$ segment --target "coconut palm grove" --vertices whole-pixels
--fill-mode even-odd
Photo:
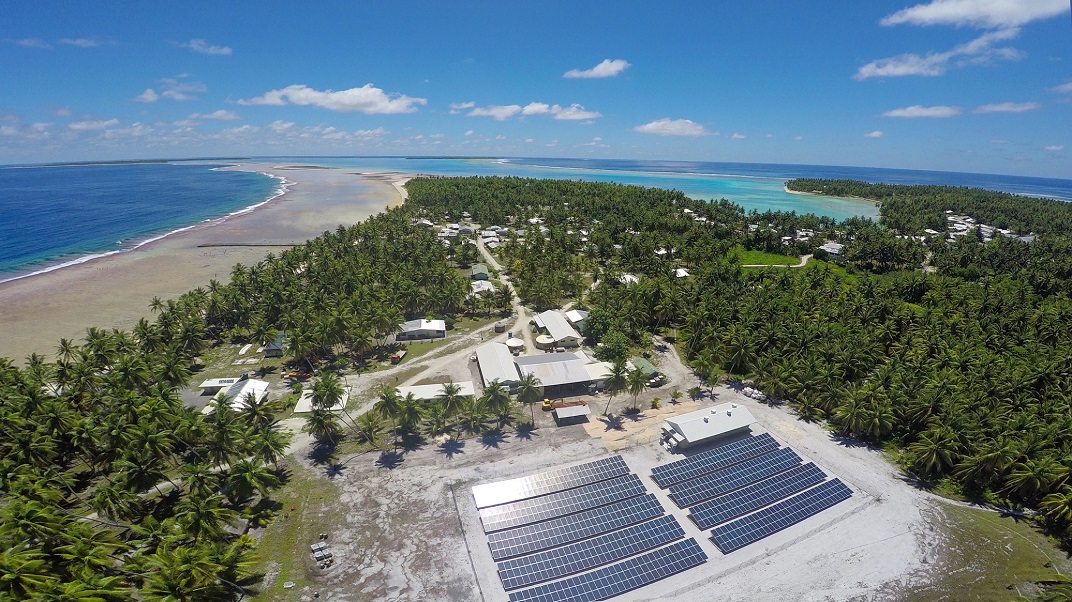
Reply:
[[[306,432],[328,447],[350,440],[390,447],[401,438],[477,432],[489,424],[524,423],[540,397],[538,381],[522,383],[516,397],[495,385],[474,399],[450,389],[435,402],[418,402],[384,386],[372,411],[358,416],[328,412],[342,395],[339,374],[383,353],[399,322],[417,318],[456,320],[510,310],[514,293],[502,287],[471,297],[465,269],[477,258],[473,245],[455,239],[445,246],[420,220],[457,222],[464,218],[509,229],[496,253],[523,304],[542,310],[570,301],[589,312],[583,334],[603,360],[618,363],[652,345],[652,333],[672,343],[702,379],[747,379],[809,421],[820,421],[847,438],[883,447],[914,481],[941,493],[1019,510],[1066,546],[1072,542],[1072,204],[968,189],[807,180],[788,182],[790,189],[881,200],[880,221],[746,211],[727,201],[699,201],[678,192],[612,184],[513,178],[420,178],[409,181],[406,204],[231,271],[226,282],[212,281],[173,300],[157,300],[131,332],[90,328],[81,341],[59,340],[54,355],[0,361],[0,600],[163,601],[238,600],[258,590],[257,551],[243,524],[268,525],[282,509],[273,496],[289,475],[280,463],[292,435],[278,424],[286,403],[250,399],[243,412],[186,408],[179,394],[202,370],[205,351],[228,343],[267,343],[286,332],[290,367],[317,374]],[[746,267],[774,256],[806,263],[799,269]],[[610,393],[633,393],[617,366]]]

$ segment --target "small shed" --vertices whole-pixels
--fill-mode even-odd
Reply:
[[[264,347],[264,355],[266,358],[277,357],[282,357],[285,352],[285,332],[280,332],[273,341]]]
[[[586,422],[591,413],[589,406],[585,403],[574,405],[570,405],[563,407],[555,407],[552,412],[557,425],[562,426]]]
[[[644,358],[638,356],[629,359],[635,369],[639,369],[646,377],[651,377],[659,373],[652,363]]]
[[[479,263],[473,265],[470,271],[470,275],[471,279],[476,280],[488,280],[489,276],[489,272],[487,266],[484,264]]]
[[[519,355],[524,349],[525,345],[523,339],[514,338],[510,338],[506,341],[506,345],[512,355]]]
[[[672,449],[685,449],[723,437],[744,432],[757,421],[746,408],[733,403],[725,403],[719,405],[668,418],[661,427],[663,444]]]

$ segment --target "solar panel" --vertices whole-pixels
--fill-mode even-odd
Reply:
[[[762,510],[717,527],[713,531],[712,539],[723,553],[729,553],[799,522],[850,497],[852,491],[838,479],[834,479],[779,502]]]
[[[696,541],[690,538],[587,573],[523,590],[510,593],[510,602],[589,602],[607,599],[654,582],[705,563],[708,558]]]
[[[789,469],[801,463],[801,459],[792,449],[783,448],[767,454],[750,459],[742,463],[669,487],[669,496],[679,507],[685,508],[700,502],[732,491],[759,480]]]
[[[699,528],[708,529],[734,518],[741,516],[819,483],[826,479],[826,474],[813,464],[809,463],[791,469],[785,472],[760,481],[736,491],[693,506],[690,510],[690,517]]]
[[[521,557],[499,562],[498,569],[505,590],[509,591],[598,567],[683,538],[685,533],[673,516],[665,515],[655,519],[561,547]]]
[[[566,544],[660,516],[664,510],[653,493],[560,518],[488,534],[488,538],[492,556],[496,561]]]
[[[719,470],[748,459],[778,449],[779,445],[769,433],[764,433],[758,436],[743,439],[711,449],[675,462],[653,468],[652,477],[659,486],[663,488],[701,475]]]
[[[476,486],[471,489],[477,508],[483,508],[530,498],[565,490],[624,475],[630,472],[621,456],[617,455],[580,465],[543,472],[533,475]]]
[[[637,496],[646,492],[638,476],[630,474],[625,476],[539,497],[482,509],[479,512],[486,533],[521,526],[587,510]]]

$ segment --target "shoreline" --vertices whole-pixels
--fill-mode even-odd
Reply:
[[[263,163],[223,164],[214,168],[261,173],[281,181],[271,196],[251,206],[148,238],[129,248],[82,257],[27,274],[0,282],[0,355],[19,362],[33,352],[50,356],[61,338],[80,340],[88,327],[131,329],[141,317],[151,318],[149,303],[152,298],[173,299],[214,279],[227,282],[234,264],[251,265],[263,259],[268,251],[263,244],[291,247],[337,227],[357,223],[404,201],[395,180],[406,181],[406,174],[381,172],[360,174],[345,170],[302,167]]]
[[[783,185],[783,189],[787,194],[796,195],[818,197],[824,197],[836,199],[843,199],[852,200],[870,203],[880,207],[882,202],[876,200],[863,197],[853,196],[839,196],[823,194],[811,192],[796,191],[789,189],[787,185]]]

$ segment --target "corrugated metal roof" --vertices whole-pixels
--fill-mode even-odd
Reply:
[[[591,414],[589,407],[586,405],[577,405],[561,408],[556,408],[554,411],[555,415],[560,419],[569,418],[579,416],[587,416]]]
[[[583,383],[590,382],[590,378],[584,362],[571,353],[557,353],[520,357],[516,359],[516,364],[523,374],[535,374],[540,381],[542,386],[552,386]]]
[[[516,383],[519,377],[518,371],[511,353],[506,345],[499,343],[488,343],[477,348],[476,355],[484,386],[488,386],[494,379],[505,385]]]
[[[399,394],[404,398],[407,394],[412,393],[417,400],[429,401],[442,396],[444,384],[430,384],[428,385],[402,386],[398,387]],[[462,396],[475,396],[475,391],[474,386],[472,381],[461,381],[453,383],[459,387],[458,395]]]
[[[548,331],[548,334],[554,338],[556,342],[562,341],[568,339],[579,339],[580,335],[569,323],[561,313],[555,310],[549,310],[539,314],[539,317]]]
[[[669,418],[665,421],[672,431],[679,433],[691,444],[731,432],[738,429],[746,427],[756,422],[754,416],[745,408],[732,403],[725,403],[719,405]]]

